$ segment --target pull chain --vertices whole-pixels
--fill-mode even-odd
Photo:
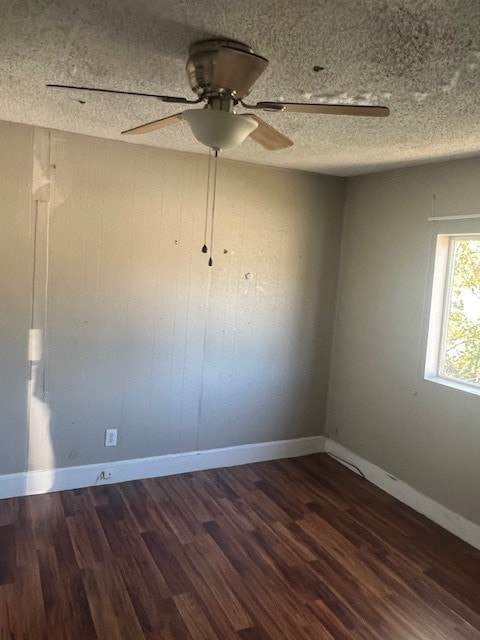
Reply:
[[[208,166],[207,183],[206,206],[205,213],[205,217],[204,240],[204,244],[202,248],[202,253],[206,254],[208,252],[208,248],[206,243],[207,241],[208,217],[210,197],[210,181],[211,165],[212,151],[210,148],[209,151]]]
[[[213,266],[213,261],[212,257],[213,251],[214,226],[215,218],[216,194],[217,177],[218,155],[218,149],[214,149],[214,172],[213,185],[212,208],[211,231],[210,245],[210,249],[209,266]]]

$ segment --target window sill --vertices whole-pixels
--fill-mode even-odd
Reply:
[[[451,379],[445,378],[438,376],[425,376],[426,381],[432,382],[458,390],[466,392],[475,395],[480,396],[480,388],[476,387],[472,385]]]

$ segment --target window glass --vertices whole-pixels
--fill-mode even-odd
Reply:
[[[443,335],[439,365],[439,374],[445,377],[480,386],[480,236],[475,236],[471,238],[450,238],[449,270],[446,284]]]

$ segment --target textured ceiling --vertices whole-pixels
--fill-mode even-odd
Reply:
[[[171,0],[0,0],[0,119],[120,140],[119,131],[180,110],[153,99],[66,92],[45,89],[45,82],[77,84],[134,91],[168,93],[192,97],[184,70],[189,43],[202,37],[225,36],[245,41],[270,60],[270,66],[254,87],[250,100],[274,99],[381,104],[391,107],[392,115],[385,119],[289,114],[265,114],[265,118],[294,140],[294,147],[272,154],[250,140],[223,155],[244,161],[351,176],[372,170],[438,159],[474,155],[480,152],[480,1],[474,0]],[[172,149],[205,153],[205,149],[194,140],[185,122],[178,126],[127,140]],[[315,65],[325,68],[315,73]]]

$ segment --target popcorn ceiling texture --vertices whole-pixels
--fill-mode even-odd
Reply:
[[[293,114],[265,114],[264,118],[294,140],[294,147],[272,154],[249,140],[239,147],[223,153],[227,157],[243,161],[343,175],[350,175],[426,161],[475,155],[480,152],[480,2],[472,0],[236,0],[75,0],[1,0],[0,43],[0,119],[108,138],[121,139],[120,130],[171,114],[181,109],[151,99],[46,90],[47,81],[146,92],[168,93],[193,97],[184,70],[189,43],[200,38],[221,35],[245,41],[270,60],[270,65],[253,89],[251,101],[273,99],[382,104],[391,107],[391,118],[381,119]],[[195,141],[185,122],[178,126],[142,136],[128,138],[128,142],[202,153],[207,150]],[[313,71],[316,64],[325,70]]]

